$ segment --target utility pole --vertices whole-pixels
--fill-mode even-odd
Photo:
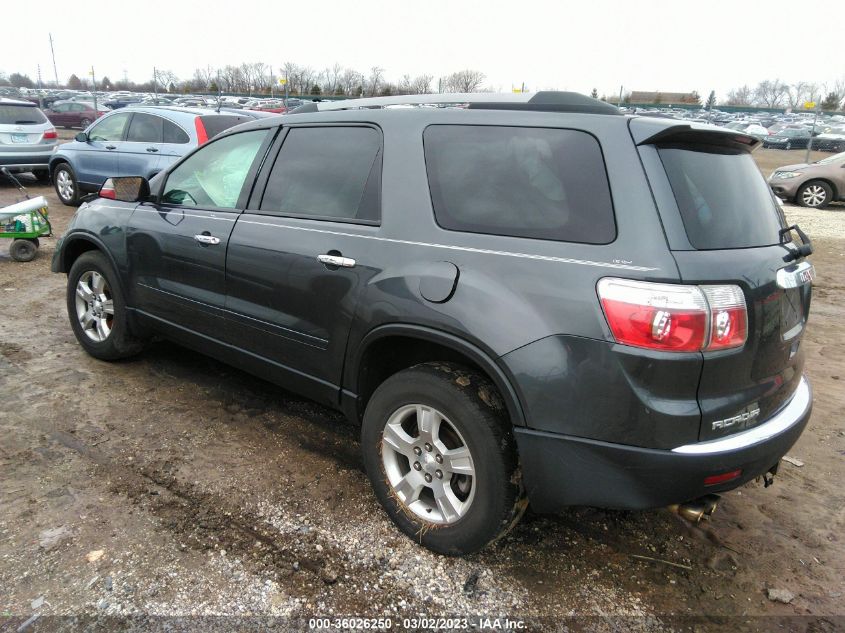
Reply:
[[[55,58],[52,35],[49,33],[49,38],[52,58],[54,70],[54,75],[56,83],[56,88],[59,89],[59,83],[56,63]]]
[[[617,105],[617,107],[621,107],[622,98],[623,94],[623,85],[621,85],[620,88],[619,97]]]
[[[157,105],[157,72],[155,66],[153,69],[154,96],[154,98]]]
[[[813,139],[815,135],[815,131],[820,108],[819,104],[814,102],[814,116],[813,123],[811,131],[810,139],[808,140],[806,154],[805,159],[805,163],[809,164],[810,160],[810,155],[812,147]]]
[[[37,66],[37,76],[39,92],[39,108],[43,109],[44,105],[43,102],[42,85],[42,81],[40,63]]]
[[[93,65],[92,65],[90,73],[92,80],[92,91],[93,97],[95,114],[98,110],[97,106],[96,83],[95,74]]]

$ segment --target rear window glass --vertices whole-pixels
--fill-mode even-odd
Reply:
[[[212,116],[200,116],[208,137],[210,139],[223,131],[241,123],[252,120],[248,117],[223,115],[216,115]]]
[[[615,240],[616,228],[610,192],[604,162],[598,142],[589,134],[573,130],[495,126],[457,126],[433,125],[424,132],[425,157],[433,206],[438,224],[449,230],[571,242],[602,244]]]
[[[35,124],[41,124],[47,122],[45,115],[36,107],[13,105],[0,105],[0,124],[20,125]]]
[[[780,242],[779,231],[784,225],[779,209],[769,188],[749,153],[721,153],[696,149],[663,147],[658,150],[676,200],[690,244],[698,250],[744,248],[776,244]]]

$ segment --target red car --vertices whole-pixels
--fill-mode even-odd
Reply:
[[[106,110],[99,109],[95,110],[92,104],[86,102],[66,101],[59,101],[54,103],[48,108],[44,108],[43,112],[52,123],[56,126],[61,126],[65,128],[80,127],[83,129],[87,128],[94,120],[107,113]]]

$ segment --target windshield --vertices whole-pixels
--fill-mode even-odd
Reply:
[[[749,153],[731,153],[717,149],[665,147],[658,150],[676,200],[690,244],[700,250],[744,248],[776,244],[780,242],[779,230],[785,226],[770,190]]]

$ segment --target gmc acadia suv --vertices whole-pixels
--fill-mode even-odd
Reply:
[[[83,349],[104,361],[136,354],[150,335],[164,336],[342,411],[360,428],[364,463],[378,499],[401,530],[434,551],[450,554],[472,553],[508,531],[529,503],[542,513],[577,504],[636,509],[674,505],[691,519],[712,511],[716,495],[762,475],[768,481],[811,417],[811,390],[803,374],[803,339],[814,271],[806,259],[812,248],[798,228],[789,226],[750,154],[759,142],[740,132],[664,119],[621,116],[613,106],[568,92],[528,95],[429,95],[308,104],[289,114],[231,128],[148,181],[140,177],[111,178],[77,213],[56,251],[52,270],[68,274],[67,306],[72,327]]]

